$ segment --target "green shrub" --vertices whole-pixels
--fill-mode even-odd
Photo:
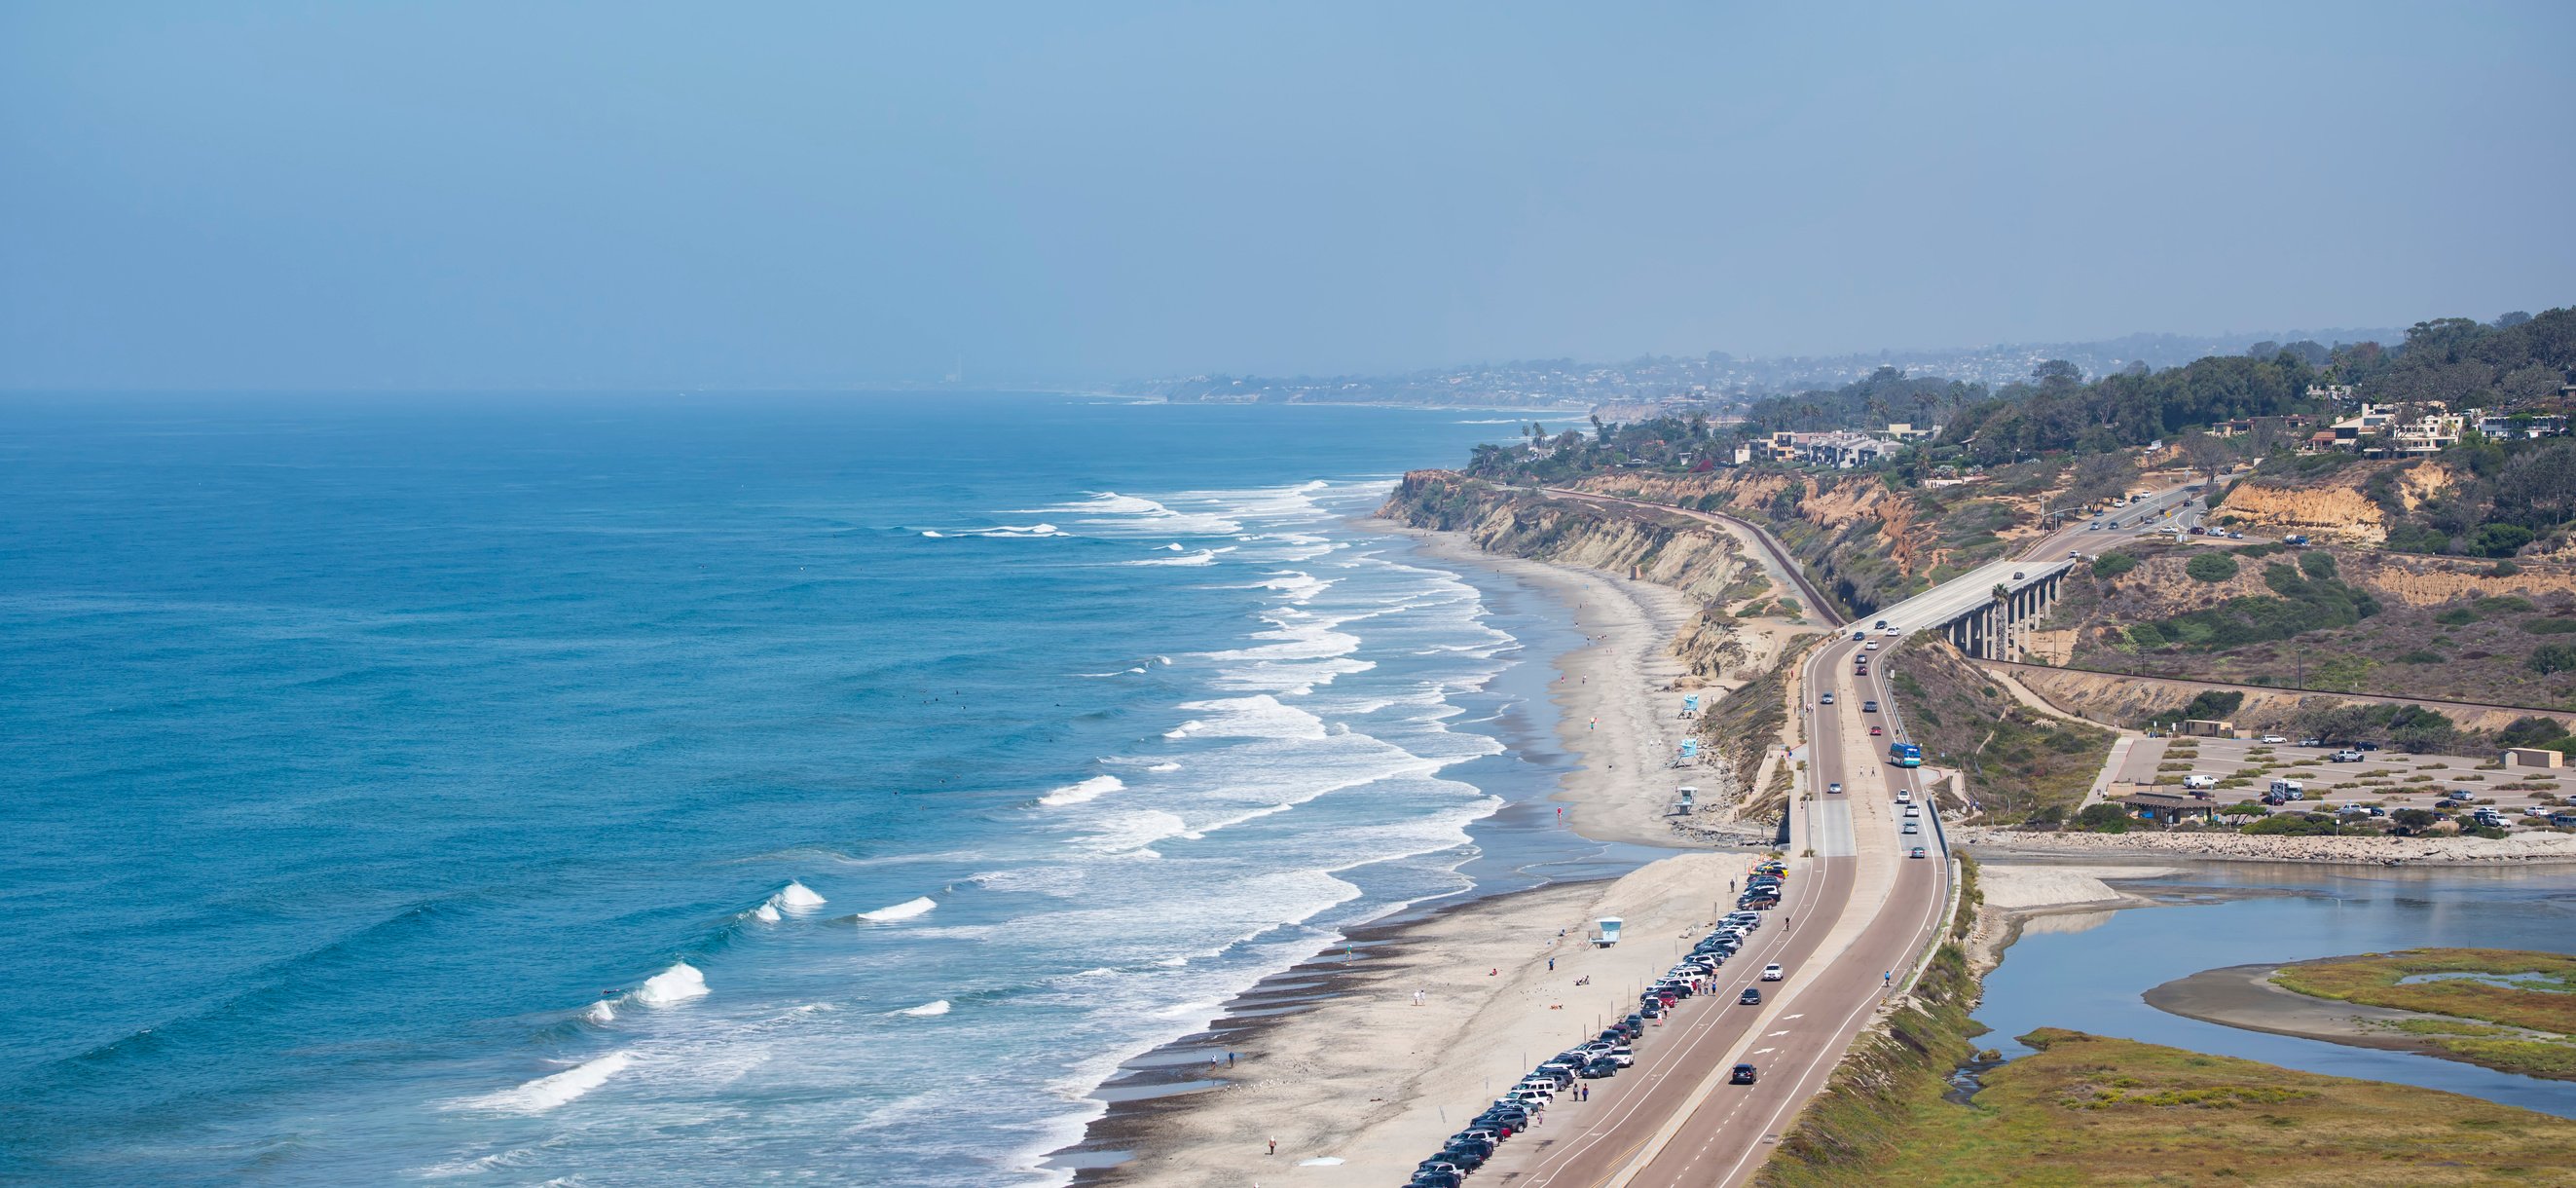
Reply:
[[[2533,540],[2533,532],[2519,524],[2489,523],[2479,526],[2470,541],[2473,552],[2490,557],[2508,557]]]
[[[2535,715],[2516,719],[2501,730],[2498,737],[2501,745],[2508,747],[2527,747],[2540,746],[2567,737],[2568,732],[2565,726],[2555,719]]]
[[[2132,822],[2127,811],[2119,805],[2108,803],[2096,803],[2083,808],[2075,821],[2080,828],[2107,833],[2125,833]]]
[[[2388,527],[2384,546],[2393,551],[2427,554],[2438,554],[2447,550],[2450,544],[2450,537],[2439,530],[2423,524],[2412,522],[2399,522]]]
[[[2434,622],[2446,626],[2463,626],[2479,621],[2479,615],[2473,608],[2464,605],[2445,610],[2434,616]]]
[[[2186,719],[2221,720],[2241,707],[2245,696],[2241,691],[2225,690],[2207,690],[2198,694],[2183,709],[2180,716]],[[2180,748],[2169,748],[2168,754],[2176,753]]]
[[[2194,579],[2210,583],[2224,582],[2236,576],[2240,569],[2234,558],[2222,553],[2203,553],[2193,557],[2186,563],[2185,572]]]
[[[2124,552],[2114,552],[2096,556],[2091,564],[2092,573],[2099,578],[2113,578],[2135,569],[2139,562],[2135,556]]]
[[[2395,658],[2397,663],[2420,665],[2439,664],[2445,661],[2444,657],[2436,653],[2423,650],[2414,650],[2402,654]]]
[[[2534,634],[2576,634],[2576,619],[2554,617],[2525,620],[2521,626],[2523,631]]]
[[[2546,644],[2535,649],[2526,660],[2526,667],[2539,674],[2548,675],[2564,671],[2576,670],[2576,645],[2560,644]]]
[[[2519,596],[2502,595],[2479,598],[2474,605],[2477,611],[2485,615],[2529,613],[2537,609],[2534,604]]]
[[[2314,578],[2332,578],[2338,576],[2336,563],[2333,555],[2323,552],[2309,552],[2301,555],[2298,560],[2299,568],[2308,576]]]

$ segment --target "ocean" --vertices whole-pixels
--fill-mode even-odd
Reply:
[[[14,961],[0,1007],[0,1178],[51,1183],[1062,1183],[1043,1155],[1077,1139],[1117,1061],[1203,1027],[1226,997],[1330,944],[1340,928],[1438,897],[1608,869],[1620,858],[1556,829],[1543,799],[1563,769],[1542,662],[1575,643],[1543,594],[1429,558],[1408,538],[1357,523],[1408,466],[1450,464],[1519,423],[1507,413],[1141,404],[1082,395],[13,398],[0,439],[0,926]]]

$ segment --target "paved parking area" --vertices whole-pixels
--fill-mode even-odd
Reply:
[[[2259,799],[2273,779],[2290,779],[2304,784],[2305,798],[2297,808],[2331,812],[2345,804],[2428,809],[2446,793],[2465,792],[2473,804],[2492,805],[2517,826],[2524,823],[2526,807],[2551,805],[2576,790],[2576,768],[2500,767],[2492,757],[2408,754],[2388,749],[2364,752],[2362,762],[2334,762],[2329,758],[2337,748],[2262,743],[2241,739],[2177,737],[2137,740],[2124,758],[2106,794],[2116,796],[2160,785],[2159,791],[2181,792],[2186,775],[2215,776],[2221,785],[2210,794],[2220,805]]]

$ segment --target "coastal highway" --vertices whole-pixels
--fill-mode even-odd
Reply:
[[[1814,1095],[1885,997],[1887,973],[1902,983],[1925,949],[1946,908],[1950,864],[1928,817],[1919,836],[1902,837],[1894,791],[1912,787],[1911,772],[1883,764],[1883,738],[1866,733],[1872,723],[1898,734],[1892,712],[1863,713],[1863,701],[1888,702],[1876,676],[1854,677],[1851,656],[1865,645],[1846,636],[1819,649],[1806,664],[1810,794],[1793,808],[1791,873],[1784,899],[1744,951],[1720,970],[1712,995],[1687,1002],[1668,1029],[1643,1046],[1638,1066],[1597,1087],[1590,1102],[1560,1106],[1530,1144],[1495,1162],[1513,1183],[1568,1188],[1609,1184],[1645,1188],[1738,1184],[1749,1180],[1798,1108]],[[1725,1084],[1732,1065],[1755,1063],[1761,1078],[1751,1087]],[[1748,984],[1765,990],[1763,1006],[1736,1006],[1737,993]],[[1759,970],[1773,960],[1786,967],[1786,982],[1759,983]],[[1830,688],[1838,704],[1816,707],[1812,692]],[[1904,856],[1918,842],[1926,848],[1925,860]],[[1845,785],[1840,795],[1823,792],[1833,782]]]
[[[1901,988],[1933,943],[1948,904],[1953,870],[1945,840],[1926,803],[1918,834],[1906,835],[1895,793],[1916,788],[1916,772],[1887,764],[1884,745],[1905,735],[1898,707],[1883,686],[1883,659],[1865,676],[1853,673],[1853,657],[1894,642],[1874,628],[1860,641],[1841,630],[1806,659],[1800,689],[1808,766],[1791,814],[1791,879],[1782,904],[1750,944],[1721,970],[1710,995],[1690,1001],[1641,1053],[1637,1066],[1596,1087],[1591,1101],[1561,1105],[1529,1145],[1511,1148],[1488,1170],[1517,1185],[1552,1188],[1677,1188],[1749,1182],[1800,1109],[1822,1090],[1844,1053],[1886,1000],[1891,976]],[[2141,534],[2186,500],[2184,483],[2119,510],[2122,529],[2091,530],[2087,518],[2044,536],[2021,554],[1960,576],[1872,616],[1909,631],[1959,598],[1980,599],[2017,566],[2027,570],[2089,540],[2097,546]],[[1643,507],[1747,528],[1820,619],[1845,626],[1786,549],[1758,526],[1729,517],[1552,487],[1550,495]],[[1741,1061],[1760,1070],[1754,1086],[1727,1085],[1728,1070]],[[1750,984],[1766,991],[1760,1007],[1736,1005],[1737,992]],[[1761,966],[1776,961],[1788,972],[1784,983],[1759,983]],[[1818,704],[1824,690],[1834,691],[1836,705]]]

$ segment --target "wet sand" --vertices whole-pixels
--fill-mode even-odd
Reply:
[[[2165,983],[2144,992],[2147,1004],[2180,1016],[2238,1028],[2358,1046],[2448,1057],[2446,1050],[2423,1039],[2393,1030],[2390,1025],[2407,1020],[2442,1018],[2415,1012],[2316,998],[2290,991],[2270,983],[2271,974],[2289,966],[2279,962],[2217,968]]]

